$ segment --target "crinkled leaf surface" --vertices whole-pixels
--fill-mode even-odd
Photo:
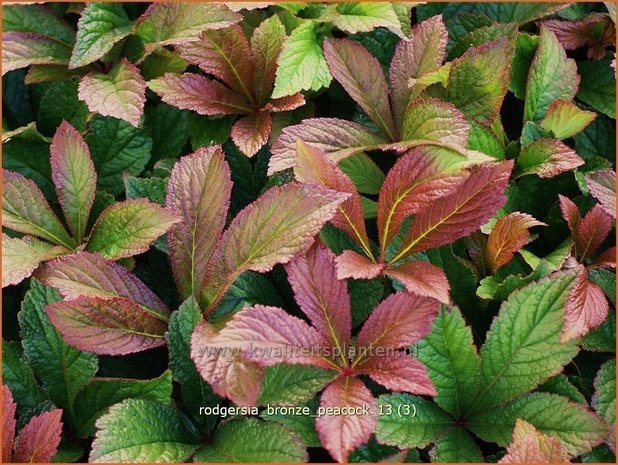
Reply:
[[[561,463],[569,461],[569,457],[564,446],[560,442],[557,438],[540,433],[530,424],[523,420],[518,419],[515,425],[512,442],[507,448],[507,454],[501,459],[499,463],[524,463],[528,462],[543,463]]]
[[[59,444],[63,425],[61,421],[62,409],[54,409],[32,417],[20,432],[15,441],[13,461],[19,463],[42,463],[49,462],[55,454]]]
[[[575,151],[557,139],[541,138],[526,146],[521,152],[517,158],[516,165],[520,175],[535,174],[542,178],[552,177],[564,172],[571,170],[584,164],[584,160],[575,153]]]
[[[391,3],[383,2],[350,2],[338,4],[336,8],[337,15],[335,16],[334,25],[343,31],[350,33],[367,32],[379,27],[383,27],[403,38],[405,36],[395,8]]]
[[[40,34],[32,32],[6,32],[2,34],[2,71],[3,75],[10,71],[34,65],[66,65],[70,56],[70,47]]]
[[[585,175],[586,184],[591,193],[599,202],[604,211],[615,218],[616,216],[616,176],[614,171],[606,170]]]
[[[318,392],[322,390],[336,378],[337,374],[333,371],[305,365],[296,365],[281,364],[268,367],[264,371],[264,377],[262,381],[258,403],[264,405],[274,405],[278,404],[287,405],[297,405],[312,400]]]
[[[2,420],[2,460],[5,464],[11,462],[11,458],[13,447],[16,424],[15,418],[16,408],[16,404],[13,400],[12,393],[8,386],[3,384],[2,389],[2,413],[3,411]]]
[[[17,284],[32,274],[33,271],[38,268],[40,263],[63,253],[66,249],[39,240],[30,236],[26,236],[22,238],[13,238],[4,233],[2,235],[2,284],[3,288],[7,286]]]

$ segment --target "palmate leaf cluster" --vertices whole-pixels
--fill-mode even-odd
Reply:
[[[3,132],[3,336],[3,462],[324,462],[615,462],[615,214],[615,6],[610,3],[142,3],[86,2],[2,6]]]

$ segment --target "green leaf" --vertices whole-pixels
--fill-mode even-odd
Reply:
[[[100,418],[96,424],[98,430],[94,440],[88,462],[182,462],[188,459],[197,447],[197,440],[185,427],[182,419],[177,410],[170,406],[141,399],[128,399],[123,402],[112,406],[107,414]]]
[[[79,131],[82,132],[86,130],[89,113],[86,104],[78,99],[78,83],[74,80],[65,80],[63,81],[53,82],[46,84],[46,89],[40,101],[37,122],[39,128],[45,134],[53,134],[62,121],[66,120]]]
[[[124,180],[127,198],[130,199],[146,198],[152,202],[164,206],[167,190],[167,180],[156,177],[142,178],[127,176]]]
[[[611,312],[605,321],[598,327],[591,331],[582,338],[581,343],[583,348],[590,351],[610,352],[615,354],[616,348],[616,312]]]
[[[15,31],[20,32],[35,32],[52,38],[67,44],[73,44],[75,40],[75,33],[72,27],[58,15],[54,13],[48,5],[21,5],[13,4],[3,6],[2,17],[2,28],[3,32]]]
[[[596,156],[604,157],[613,161],[615,160],[613,155],[616,151],[615,132],[615,128],[612,120],[602,115],[598,115],[596,119],[582,132],[578,134],[574,137],[576,150],[578,154],[585,158]]]
[[[140,175],[150,158],[150,153],[153,140],[142,131],[134,128],[126,122],[113,118],[106,118],[96,115],[92,120],[90,125],[91,133],[87,136],[86,141],[91,150],[91,155],[95,165],[98,177],[97,184],[99,188],[115,195],[121,193],[124,189],[122,178],[124,172],[135,176]]]
[[[24,409],[32,409],[46,400],[47,396],[41,388],[38,383],[31,368],[24,357],[22,348],[19,342],[15,341],[8,342],[4,340],[2,342],[2,382],[8,386],[16,403],[19,410]]]
[[[515,42],[517,31],[517,23],[511,23],[502,24],[498,23],[493,23],[493,24],[475,29],[469,32],[457,40],[455,44],[450,50],[448,55],[450,60],[457,58],[464,54],[470,47],[477,47],[489,42],[494,41],[502,37],[506,37]]]
[[[570,147],[557,139],[541,138],[525,146],[517,158],[516,163],[516,171],[518,176],[533,174],[537,174],[540,178],[546,178],[555,176],[565,171],[571,170],[585,163]]]
[[[571,383],[566,375],[563,374],[559,374],[547,381],[538,388],[539,391],[560,395],[566,397],[575,402],[583,404],[587,404],[587,401],[583,394]]]
[[[615,425],[616,419],[616,359],[608,361],[602,365],[595,379],[594,383],[595,391],[592,398],[592,404],[596,412],[606,421],[611,425]]]
[[[258,399],[258,404],[272,404],[297,405],[310,400],[337,376],[333,371],[321,369],[316,367],[303,365],[293,365],[279,364],[265,369],[262,381],[260,395]]]
[[[25,356],[49,397],[58,407],[62,408],[72,424],[74,420],[74,400],[77,393],[90,381],[97,371],[98,363],[96,355],[80,351],[64,343],[63,339],[50,322],[45,311],[45,305],[62,300],[55,289],[43,285],[35,279],[31,279],[31,288],[26,294],[22,303],[22,308],[18,316]]]
[[[252,418],[237,420],[232,420],[221,425],[214,434],[212,442],[196,452],[195,462],[217,462],[221,463],[234,462],[253,462],[262,463],[285,462],[303,462],[308,459],[307,452],[303,445],[298,440],[296,435],[277,423],[267,422]]]
[[[616,119],[616,80],[614,71],[610,65],[610,59],[600,60],[584,61],[578,62],[579,71],[581,75],[581,81],[577,95],[578,99],[593,107],[596,110],[612,118]]]
[[[3,42],[2,51],[2,71],[3,75],[10,71],[27,67],[31,65],[66,65],[69,59],[70,53],[70,46],[54,40],[43,35],[31,32],[5,32],[2,38]]]
[[[561,140],[572,137],[580,132],[588,126],[595,118],[596,114],[593,112],[582,110],[573,103],[557,100],[549,106],[548,111],[544,119],[542,120],[541,125],[544,129],[553,133],[555,137]]]
[[[472,120],[470,123],[470,135],[469,133],[467,148],[473,150],[489,155],[499,160],[505,159],[505,150],[504,143],[495,132],[495,131]]]
[[[349,176],[360,193],[371,194],[378,194],[385,177],[385,175],[373,160],[366,153],[359,153],[346,158],[340,161],[338,165],[341,170]]]
[[[78,22],[78,28],[76,42],[70,59],[69,68],[76,68],[87,65],[101,58],[110,51],[115,44],[133,32],[133,26],[125,11],[124,6],[120,3],[96,2],[87,4]]]
[[[607,425],[586,407],[558,395],[543,393],[529,394],[503,406],[493,408],[489,410],[477,412],[467,420],[468,428],[482,439],[489,442],[496,442],[501,446],[505,446],[510,443],[512,434],[516,419],[521,419],[531,424],[542,433],[557,437],[564,445],[570,455],[577,456],[590,450],[593,446],[597,445],[607,436],[608,430]]]
[[[267,409],[264,409],[261,414],[261,417],[267,420],[279,423],[285,426],[300,436],[304,445],[308,447],[322,447],[319,437],[315,428],[315,418],[318,405],[318,400],[314,399],[306,404],[300,404],[296,407],[308,407],[310,415],[296,415],[292,413],[289,414]]]
[[[523,33],[517,33],[515,54],[512,62],[510,76],[509,89],[519,100],[524,100],[526,92],[526,83],[530,67],[538,45],[539,37]]]
[[[377,279],[366,280],[358,279],[348,280],[348,292],[350,296],[352,316],[352,324],[354,328],[367,319],[372,310],[379,304],[384,294],[385,282],[384,278],[375,278]]]
[[[431,462],[446,463],[481,463],[485,462],[482,452],[470,434],[463,428],[458,426],[439,438],[430,452]]]
[[[278,98],[294,94],[302,90],[317,90],[330,84],[332,78],[322,51],[321,43],[318,38],[316,30],[316,23],[309,21],[296,28],[285,42],[279,58],[272,98]]]
[[[151,165],[164,158],[177,158],[188,139],[188,112],[179,109],[163,103],[157,105],[146,109],[145,114],[145,121],[144,125],[148,134],[153,140],[151,159]]]
[[[234,116],[210,117],[203,116],[191,111],[188,117],[188,132],[190,137],[191,145],[194,151],[204,146],[223,144],[230,138],[230,129],[236,117]]]
[[[437,391],[436,403],[456,418],[463,414],[472,401],[478,390],[479,358],[473,339],[471,330],[466,323],[458,308],[447,309],[442,307],[434,322],[432,330],[417,346],[418,352],[418,359],[426,366],[429,376]]]
[[[402,38],[406,37],[401,28],[401,24],[393,6],[393,4],[385,2],[347,2],[345,3],[339,3],[336,7],[337,14],[335,17],[333,24],[340,29],[348,33],[368,32],[378,27],[383,27],[388,29]]]
[[[397,446],[401,448],[424,447],[435,440],[441,432],[450,427],[454,426],[454,419],[431,401],[412,395],[399,393],[383,395],[378,398],[378,420],[376,432],[376,437],[380,443]],[[405,416],[399,412],[415,412]]]
[[[483,299],[491,299],[499,301],[503,301],[507,299],[512,292],[536,280],[546,276],[552,271],[545,260],[541,260],[539,266],[535,268],[532,272],[526,275],[522,274],[510,274],[502,279],[497,276],[487,276],[480,281],[476,294]]]
[[[481,351],[481,390],[477,402],[468,409],[479,408],[478,400],[482,401],[480,407],[485,409],[504,402],[529,391],[550,377],[558,373],[578,352],[575,342],[560,344],[560,335],[562,327],[565,301],[576,277],[575,271],[557,273],[513,293],[502,306],[498,315],[493,322]]]

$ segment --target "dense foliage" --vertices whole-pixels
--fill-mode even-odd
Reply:
[[[615,354],[615,5],[607,3],[252,3],[105,3],[2,5],[3,25],[2,454],[3,462],[183,462],[405,461],[412,462],[615,462]]]

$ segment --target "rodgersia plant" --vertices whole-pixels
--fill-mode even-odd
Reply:
[[[89,2],[3,5],[3,461],[110,462],[384,462],[615,462],[615,8],[609,3],[196,3]]]

